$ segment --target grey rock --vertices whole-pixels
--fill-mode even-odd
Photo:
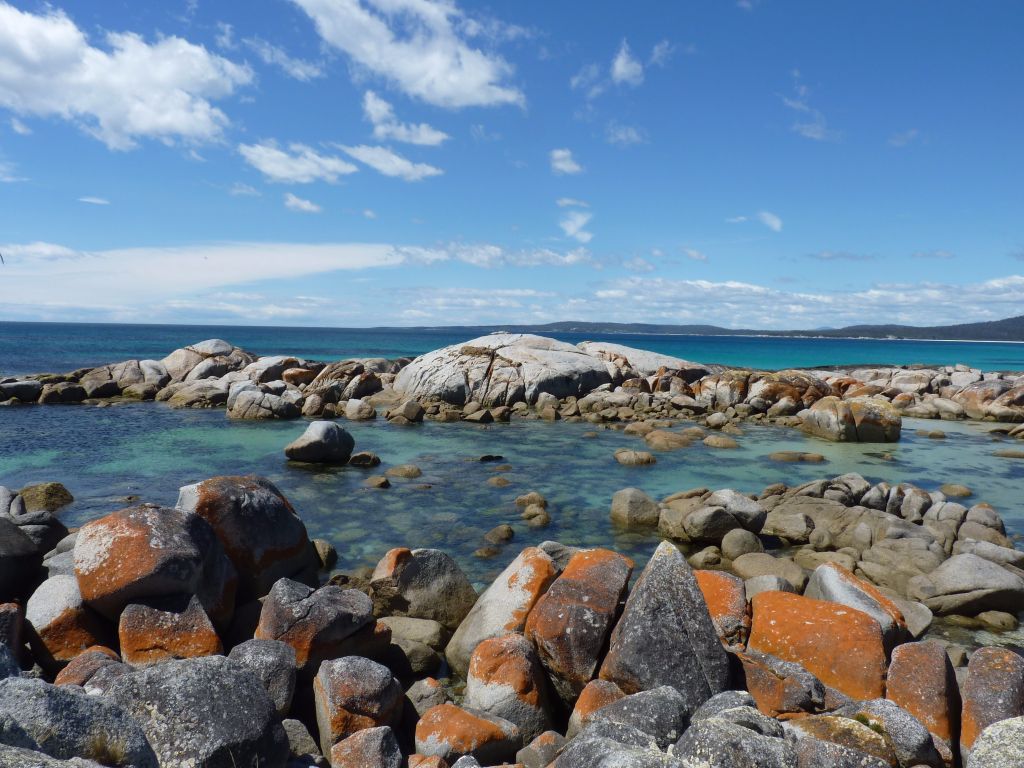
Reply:
[[[797,757],[795,748],[790,741],[780,738],[763,736],[755,731],[727,720],[715,717],[693,723],[675,746],[674,755],[706,768],[797,768]]]
[[[553,768],[695,768],[692,764],[684,762],[671,755],[667,755],[655,749],[632,748],[622,745],[611,739],[597,736],[585,737],[579,736],[571,741],[556,758]]]
[[[825,563],[815,569],[807,583],[804,593],[805,597],[841,604],[865,613],[875,619],[882,629],[883,641],[888,652],[905,638],[905,631],[881,602],[851,574],[843,571],[833,564]]]
[[[387,667],[360,656],[347,656],[326,661],[321,664],[314,683],[316,715],[322,753],[329,756],[333,746],[369,723],[379,727],[396,722],[404,692]],[[339,713],[344,713],[346,717],[339,717]]]
[[[837,714],[855,719],[874,728],[881,727],[887,735],[901,766],[911,766],[926,765],[936,768],[943,768],[943,762],[927,729],[919,720],[893,702],[886,699],[877,699],[868,701],[859,701],[836,710]]]
[[[415,682],[406,690],[406,698],[412,705],[418,716],[422,716],[427,710],[450,701],[447,691],[436,679],[426,678]]]
[[[285,717],[290,710],[296,684],[297,667],[295,650],[289,645],[278,640],[252,639],[232,648],[227,657],[252,673],[258,678],[269,695],[279,715]]]
[[[624,692],[633,693],[669,684],[684,696],[686,713],[691,713],[713,695],[729,688],[729,668],[728,661],[693,573],[680,552],[671,544],[663,541],[655,551],[635,585],[626,603],[622,616],[612,633],[609,651],[600,670],[600,677],[616,683]]]
[[[360,730],[335,745],[331,754],[331,763],[334,768],[401,768],[403,763],[401,751],[392,729],[387,726],[379,726]]]
[[[65,759],[77,757],[98,760],[107,765],[157,768],[158,760],[143,730],[126,709],[104,698],[91,696],[78,689],[50,685],[42,681],[19,677],[0,681],[0,744],[38,751],[53,757]]]
[[[756,501],[743,494],[731,489],[723,489],[714,492],[702,502],[707,506],[720,506],[739,522],[744,529],[756,533],[760,531],[765,521],[767,513]]]
[[[400,548],[389,552],[378,564],[371,579],[371,594],[377,615],[403,616],[436,621],[451,630],[456,629],[476,603],[477,595],[470,582],[453,558],[438,549],[423,549],[409,550]]]
[[[630,487],[620,490],[613,495],[610,515],[612,522],[627,529],[634,528],[654,527],[658,525],[660,509],[657,503],[640,489]]]
[[[546,731],[538,736],[516,754],[515,759],[517,763],[522,764],[523,768],[546,768],[555,758],[566,742],[566,738],[556,731]]]
[[[744,583],[747,599],[750,600],[758,593],[771,591],[782,591],[792,593],[796,593],[796,588],[786,579],[780,576],[765,574],[767,575],[756,576],[746,579]]]
[[[610,722],[632,726],[653,738],[660,749],[665,749],[680,738],[687,725],[687,717],[690,712],[687,701],[680,692],[669,686],[662,686],[653,689],[632,694],[599,709],[593,713],[590,722]]]
[[[19,597],[26,596],[40,576],[40,568],[42,561],[42,554],[35,543],[9,518],[0,518],[0,602],[7,602]]]
[[[62,760],[58,758],[53,758],[40,752],[0,744],[0,768],[103,768],[100,763],[80,758],[73,758],[69,760]]]
[[[913,577],[909,583],[910,596],[922,602],[935,613],[973,615],[986,610],[1003,610],[1015,613],[1024,602],[1024,578],[974,554],[962,554],[951,557],[926,576]]]
[[[322,756],[319,747],[307,728],[301,721],[294,719],[284,719],[281,723],[287,737],[291,759],[302,758],[312,758],[313,765],[318,758],[322,760]]]
[[[802,592],[807,580],[807,576],[801,567],[788,557],[776,557],[767,553],[747,553],[733,561],[733,569],[735,573],[745,580],[764,575],[777,576],[786,580],[794,587],[797,592]]]
[[[750,707],[755,706],[755,700],[749,692],[744,690],[728,690],[715,695],[702,704],[691,716],[692,722],[716,716],[720,712],[738,707]]]
[[[966,763],[966,768],[1018,768],[1024,764],[1024,717],[1015,717],[987,726],[973,744],[969,758]]]
[[[13,650],[1,641],[0,644],[0,681],[12,677],[17,677],[21,675],[21,669]]]
[[[333,421],[313,421],[301,436],[286,446],[284,451],[287,458],[295,461],[326,464],[346,464],[354,451],[355,441],[351,434]]]
[[[162,766],[194,766],[198,768],[284,768],[289,752],[287,737],[279,722],[273,703],[258,679],[235,663],[223,657],[213,656],[203,658],[169,661],[121,677],[108,688],[107,697],[120,705],[140,723]]]
[[[742,528],[730,531],[722,538],[721,545],[722,554],[726,559],[733,560],[745,554],[765,551],[763,545],[759,537],[751,531]]]
[[[807,736],[802,736],[795,744],[799,768],[874,768],[891,768],[889,763],[875,756],[831,742],[821,740]]]

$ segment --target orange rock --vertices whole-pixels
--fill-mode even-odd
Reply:
[[[313,685],[317,720],[323,753],[329,755],[334,745],[361,730],[392,725],[400,714],[403,697],[402,689],[387,668],[368,659],[350,656],[323,662],[320,667]]]
[[[207,613],[219,624],[226,624],[233,614],[237,575],[210,526],[203,519],[181,510],[146,504],[118,511],[84,525],[79,531],[74,550],[75,574],[82,597],[86,603],[111,620],[116,620],[127,603],[168,596],[187,594],[198,595]]]
[[[961,692],[963,697],[962,722],[960,741],[962,752],[969,749],[984,729],[995,722],[1024,715],[1024,659],[1009,649],[998,647],[983,647],[973,654],[968,665],[968,676]]]
[[[549,727],[547,691],[547,679],[536,652],[528,640],[523,635],[511,634],[486,640],[478,645],[472,655],[466,683],[464,703],[465,707],[500,717],[516,724],[522,733],[524,741],[531,740]]]
[[[947,742],[954,742],[958,739],[961,706],[959,690],[953,667],[945,650],[940,644],[929,642],[915,642],[897,646],[892,654],[887,680],[887,698],[911,713],[935,736]]]
[[[330,768],[366,768],[373,766],[380,768],[401,765],[401,752],[391,728],[387,726],[381,726],[361,730],[335,744],[330,753]]]
[[[449,768],[448,763],[442,758],[438,756],[429,756],[417,754],[409,755],[408,762],[408,768]]]
[[[441,756],[450,763],[465,755],[471,755],[481,762],[490,765],[513,759],[516,753],[523,745],[519,729],[512,723],[500,718],[468,710],[447,703],[432,708],[426,712],[416,725],[415,742],[418,754]]]
[[[34,654],[43,666],[51,669],[58,668],[75,657],[88,647],[108,643],[113,633],[104,619],[83,603],[75,577],[67,575],[58,575],[44,581],[31,596],[26,607],[26,620],[33,630],[30,639]]]
[[[589,721],[592,714],[603,707],[627,696],[615,683],[599,679],[590,681],[584,688],[577,700],[571,715],[566,735],[570,738],[580,731]]]
[[[533,608],[526,623],[525,634],[536,646],[540,659],[564,702],[571,704],[594,676],[620,603],[626,591],[633,566],[633,560],[606,549],[589,549],[575,553],[564,570]]]
[[[722,571],[696,570],[694,574],[703,595],[716,630],[724,645],[743,645],[749,632],[750,619],[743,580],[737,576]]]
[[[759,710],[767,716],[783,719],[796,715],[819,712],[824,708],[826,693],[824,687],[818,679],[798,664],[786,661],[755,651],[736,654],[743,668],[746,689],[751,693]]]
[[[58,673],[54,680],[54,685],[73,685],[84,686],[99,669],[106,666],[122,663],[116,652],[109,648],[97,645],[86,649],[69,662],[67,666]]]
[[[223,645],[209,618],[196,598],[188,600],[167,600],[149,605],[133,603],[127,606],[121,614],[118,631],[122,657],[125,662],[133,666],[145,666],[172,659],[182,659],[223,654]]]
[[[785,592],[764,592],[753,597],[753,619],[748,647],[801,665],[826,684],[853,698],[870,699],[884,697],[886,666],[886,657],[880,626],[877,621],[864,613],[840,604],[816,600]]]

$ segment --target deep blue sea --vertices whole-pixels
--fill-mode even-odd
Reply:
[[[440,347],[469,340],[465,331],[408,329],[363,329],[227,326],[38,323],[0,322],[0,376],[39,372],[61,372],[128,359],[160,359],[174,349],[209,338],[221,338],[257,354],[287,354],[311,359],[334,360],[355,357],[389,357],[414,356]],[[610,341],[701,362],[765,369],[870,364],[910,364],[943,365],[961,363],[987,370],[1024,370],[1024,343],[798,338],[616,334],[593,335],[557,332],[551,336],[572,343],[588,340]]]

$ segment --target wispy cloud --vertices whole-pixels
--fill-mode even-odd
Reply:
[[[110,204],[109,200],[101,197],[93,196],[84,196],[79,198],[78,197],[78,202],[100,206],[106,206]]]
[[[564,197],[557,199],[556,204],[560,207],[575,207],[588,208],[590,203],[573,198]]]
[[[451,0],[403,0],[399,2],[364,2],[360,0],[329,2],[322,0],[291,0],[312,19],[318,33],[325,43],[348,56],[359,70],[375,75],[412,97],[440,107],[453,108],[476,106],[524,105],[524,93],[509,82],[514,74],[513,67],[502,57],[473,46],[463,38],[481,32],[482,27],[467,26],[467,15]]]
[[[949,260],[955,258],[955,254],[947,250],[939,249],[934,250],[920,251],[912,253],[912,258],[918,259],[939,260]]]
[[[322,207],[315,203],[307,199],[301,198],[289,192],[284,195],[284,206],[290,210],[305,213],[318,213],[322,212]]]
[[[667,64],[676,50],[676,46],[666,39],[660,41],[653,46],[648,61],[651,66],[663,66]]]
[[[261,193],[253,187],[247,184],[240,182],[235,182],[228,191],[230,195],[238,197],[256,197],[261,196]]]
[[[12,117],[9,122],[11,128],[16,134],[24,136],[31,135],[33,130],[27,125],[16,117]]]
[[[765,226],[769,229],[775,232],[781,232],[783,228],[783,220],[777,215],[769,211],[761,211],[756,214],[756,218]]]
[[[608,143],[622,146],[628,146],[643,143],[646,141],[643,130],[635,126],[621,124],[614,120],[609,122],[606,128],[606,140]]]
[[[558,148],[550,151],[550,161],[552,172],[558,175],[573,175],[581,173],[584,169],[574,158],[571,150],[567,148]]]
[[[368,91],[364,94],[363,105],[364,114],[373,126],[373,134],[376,139],[383,141],[391,140],[418,145],[437,146],[449,139],[449,135],[425,123],[414,124],[401,122],[396,117],[392,105],[372,91]]]
[[[708,261],[708,256],[704,253],[698,250],[691,248],[683,248],[682,251],[684,256],[691,260],[703,262]]]
[[[276,142],[271,141],[258,144],[242,144],[237,148],[246,162],[261,172],[270,182],[301,184],[323,181],[335,184],[341,176],[357,172],[357,167],[339,157],[321,154],[309,146],[297,143],[290,144],[286,150],[277,147]]]
[[[842,135],[829,127],[825,115],[818,109],[809,103],[810,89],[803,81],[799,70],[793,70],[791,74],[793,81],[793,96],[781,96],[783,104],[798,115],[796,121],[792,124],[791,129],[803,137],[817,141],[838,141]]]
[[[918,139],[920,134],[919,129],[912,128],[904,131],[895,133],[890,136],[888,140],[888,144],[893,147],[900,148],[904,147],[912,143]]]
[[[632,53],[627,41],[623,39],[619,49],[612,61],[611,70],[612,81],[617,84],[625,84],[636,87],[642,84],[644,79],[644,70],[643,65]]]
[[[24,177],[18,175],[14,164],[6,161],[0,160],[0,183],[14,183],[28,180]]]
[[[587,225],[593,217],[592,213],[584,211],[573,210],[565,213],[559,222],[560,227],[566,236],[585,244],[590,242],[593,238],[593,234],[585,229]]]
[[[244,39],[244,44],[258,56],[265,64],[278,67],[286,74],[294,79],[305,82],[320,77],[324,74],[321,66],[315,63],[291,57],[282,49],[257,36]]]
[[[834,261],[845,261],[862,262],[875,260],[877,256],[873,254],[861,253],[839,250],[824,250],[808,255],[808,258],[816,260],[829,262]]]
[[[415,163],[385,147],[364,145],[352,146],[339,145],[339,147],[350,156],[386,176],[400,178],[406,181],[415,182],[426,178],[443,174],[443,170],[428,164],[420,163]]]

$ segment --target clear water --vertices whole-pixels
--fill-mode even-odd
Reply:
[[[237,423],[227,420],[222,410],[176,411],[158,403],[132,403],[103,408],[87,406],[18,407],[0,410],[0,484],[15,488],[46,479],[64,481],[77,500],[60,514],[69,526],[122,507],[126,496],[172,506],[179,486],[218,474],[258,473],[273,479],[294,504],[313,535],[335,543],[343,568],[373,564],[393,546],[432,546],[449,551],[479,582],[492,578],[523,546],[551,538],[571,544],[612,546],[643,561],[656,545],[656,535],[617,532],[607,521],[611,495],[622,487],[637,486],[656,497],[697,486],[753,492],[779,480],[790,485],[855,470],[871,480],[909,481],[930,490],[946,482],[963,482],[1000,511],[1012,532],[1024,534],[1024,503],[1020,494],[1024,462],[992,456],[998,445],[987,431],[992,425],[906,421],[902,442],[894,445],[833,444],[778,427],[745,426],[738,451],[712,450],[699,443],[676,452],[658,454],[658,463],[650,467],[621,467],[612,458],[617,447],[644,447],[642,440],[611,430],[594,430],[591,425],[524,421],[486,427],[457,423],[396,427],[382,421],[344,424],[355,437],[357,450],[375,451],[385,462],[375,470],[313,468],[286,462],[281,448],[304,430],[306,422]],[[552,523],[547,529],[531,530],[518,518],[514,497],[534,489],[549,498]],[[424,472],[417,480],[394,480],[390,490],[370,490],[361,484],[367,476],[401,463],[416,463]],[[515,539],[492,560],[473,557],[485,532],[504,522],[515,528]],[[768,453],[781,450],[811,451],[828,457],[824,464],[782,464],[767,459]],[[475,461],[482,454],[501,454],[511,470],[499,473],[495,464]],[[944,429],[947,440],[932,440],[915,434],[916,429]],[[495,488],[486,481],[498,473],[511,480],[509,487]]]
[[[369,356],[396,357],[417,355],[437,348],[467,340],[466,332],[453,330],[296,328],[237,326],[137,325],[30,323],[0,322],[0,376],[48,371],[61,372],[128,359],[161,358],[176,348],[211,337],[223,338],[257,354],[287,354],[314,359],[328,360]],[[986,370],[1024,370],[1024,344],[882,340],[614,334],[599,336],[567,333],[552,336],[573,343],[588,340],[612,341],[696,361],[764,369],[869,364],[907,364],[948,365],[963,363]]]

